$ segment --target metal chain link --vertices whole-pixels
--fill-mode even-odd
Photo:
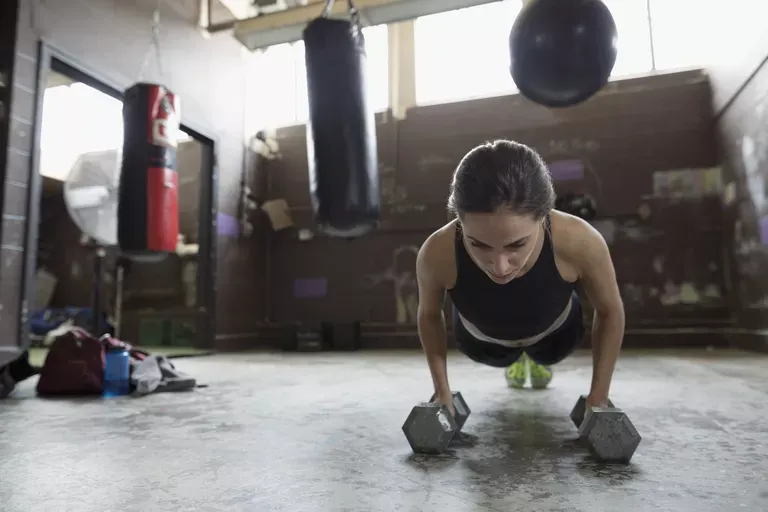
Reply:
[[[353,23],[359,27],[360,21],[360,15],[359,11],[356,6],[354,0],[347,0],[348,10]],[[326,0],[324,8],[321,15],[323,17],[327,17],[331,14],[335,1],[336,0]]]
[[[153,53],[154,53],[159,73],[162,78],[164,76],[164,72],[162,64],[162,57],[160,45],[160,31],[161,27],[160,14],[160,8],[163,0],[158,0],[157,5],[153,13],[151,25],[152,34],[150,46],[147,51],[139,74],[139,81],[143,80],[146,69],[149,64],[150,59]]]

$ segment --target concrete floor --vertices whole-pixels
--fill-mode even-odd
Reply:
[[[567,415],[579,393],[587,391],[591,374],[589,353],[578,354],[559,366],[551,390],[507,390],[501,371],[480,366],[451,353],[449,371],[454,389],[460,389],[473,410],[464,430],[480,437],[476,444],[439,457],[413,456],[400,429],[411,405],[430,396],[432,382],[419,352],[303,355],[262,354],[230,355],[178,360],[176,366],[211,386],[188,393],[105,400],[43,400],[34,397],[34,382],[25,382],[13,398],[0,403],[0,508],[3,512],[302,511],[644,511],[768,511],[768,381],[766,357],[734,352],[686,352],[646,355],[624,352],[614,379],[612,400],[623,406],[644,438],[629,467],[601,466],[572,442],[576,432]]]

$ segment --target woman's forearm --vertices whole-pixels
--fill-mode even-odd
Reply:
[[[625,322],[623,311],[607,314],[600,314],[595,312],[592,329],[593,375],[590,395],[596,400],[605,401],[608,397],[612,378],[623,341]]]
[[[447,374],[447,332],[444,318],[442,314],[425,314],[418,317],[418,327],[419,335],[426,357],[434,385],[435,392],[442,395],[450,396],[450,389]]]

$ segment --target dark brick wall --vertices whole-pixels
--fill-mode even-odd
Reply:
[[[18,5],[17,0],[8,0],[0,3],[0,212],[3,216],[0,220],[0,283],[4,283],[0,288],[0,324],[8,314],[5,310],[6,298],[13,297],[14,289],[10,282],[7,291],[3,276],[6,262],[13,265],[15,258],[14,253],[4,251],[3,233],[7,226],[10,230],[18,222],[13,215],[5,213],[6,165],[9,157],[13,160],[20,158],[16,151],[7,149],[10,121],[10,105],[13,88],[12,83],[16,27],[16,20]],[[15,357],[17,343],[15,339],[5,337],[0,330],[0,366]],[[12,308],[9,315],[15,315]]]
[[[7,143],[9,115],[9,107],[12,87],[11,80],[14,57],[16,26],[16,19],[18,4],[17,0],[8,0],[0,3],[0,148],[5,148]],[[7,155],[5,150],[0,150],[0,184],[4,184],[5,174],[5,168]],[[1,212],[4,197],[0,193],[0,210]],[[3,228],[0,224],[0,234]]]
[[[353,241],[318,239],[301,243],[294,229],[274,234],[269,261],[270,319],[280,322],[297,321],[370,322],[381,332],[383,324],[393,326],[391,340],[370,342],[380,346],[418,346],[415,337],[415,252],[428,235],[447,220],[445,208],[450,176],[458,160],[473,146],[486,139],[511,138],[534,146],[549,163],[577,159],[585,165],[584,178],[562,181],[555,175],[558,192],[585,191],[597,198],[599,217],[595,222],[611,246],[628,314],[628,328],[639,330],[667,329],[649,343],[670,343],[668,329],[701,328],[728,324],[730,315],[726,302],[729,289],[724,281],[723,224],[716,170],[709,173],[684,170],[711,168],[717,165],[710,87],[705,73],[694,71],[613,82],[593,100],[572,109],[553,112],[512,96],[413,108],[402,122],[378,116],[378,137],[381,179],[385,205],[381,228],[372,235]],[[271,196],[287,198],[298,227],[311,228],[307,175],[305,135],[303,127],[291,127],[278,132],[282,158],[266,165]],[[683,177],[687,197],[671,197],[661,185],[662,178]],[[677,176],[664,172],[682,170]]]
[[[3,227],[0,259],[2,311],[0,317],[0,343],[18,343],[19,303],[22,269],[22,246],[26,223],[35,106],[38,41],[42,38],[117,88],[125,88],[137,79],[151,40],[151,18],[157,1],[105,2],[97,0],[69,0],[65,2],[36,2],[21,0],[15,51],[7,173],[4,183]],[[228,219],[237,215],[243,157],[243,102],[245,78],[240,45],[227,33],[205,39],[195,27],[195,0],[171,0],[162,2],[161,52],[164,75],[160,78],[155,61],[151,60],[144,77],[148,80],[161,80],[181,96],[182,122],[211,131],[218,140],[218,209]],[[225,343],[229,336],[248,341],[264,307],[261,294],[255,293],[261,282],[259,272],[264,252],[249,240],[238,241],[232,234],[215,236],[217,255],[217,333]]]
[[[716,112],[720,113],[737,96],[744,85],[764,61],[768,52],[768,33],[764,28],[764,23],[760,4],[751,0],[733,0],[728,3],[728,8],[724,9],[716,2],[701,2],[701,10],[695,20],[702,25],[696,29],[701,33],[718,34],[718,37],[711,37],[704,42],[707,68],[713,87],[713,100]]]
[[[0,20],[1,67],[5,75],[6,87],[3,96],[3,113],[0,123],[0,150],[4,175],[0,185],[0,204],[2,208],[2,224],[0,228],[0,320],[0,346],[18,346],[15,330],[19,315],[18,298],[21,288],[21,278],[23,258],[23,239],[26,214],[26,178],[19,169],[28,164],[31,150],[30,137],[32,114],[25,116],[16,109],[16,105],[29,106],[29,91],[24,83],[17,83],[16,76],[29,73],[31,68],[32,81],[34,81],[34,63],[18,56],[15,50],[16,20],[20,15],[17,1],[5,2]]]
[[[726,168],[727,186],[724,198],[726,203],[727,249],[733,256],[733,264],[729,270],[728,279],[733,283],[735,291],[732,304],[740,329],[732,335],[745,347],[768,351],[768,337],[764,332],[768,324],[768,66],[750,61],[751,67],[741,69],[740,76],[747,80],[722,112],[717,125]],[[749,49],[752,54],[762,51],[763,58],[768,57],[768,41],[762,41],[762,46]]]

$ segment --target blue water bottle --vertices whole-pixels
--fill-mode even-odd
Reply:
[[[123,349],[115,349],[106,351],[106,356],[103,386],[103,397],[115,397],[129,394],[130,390],[130,357],[128,351]]]

